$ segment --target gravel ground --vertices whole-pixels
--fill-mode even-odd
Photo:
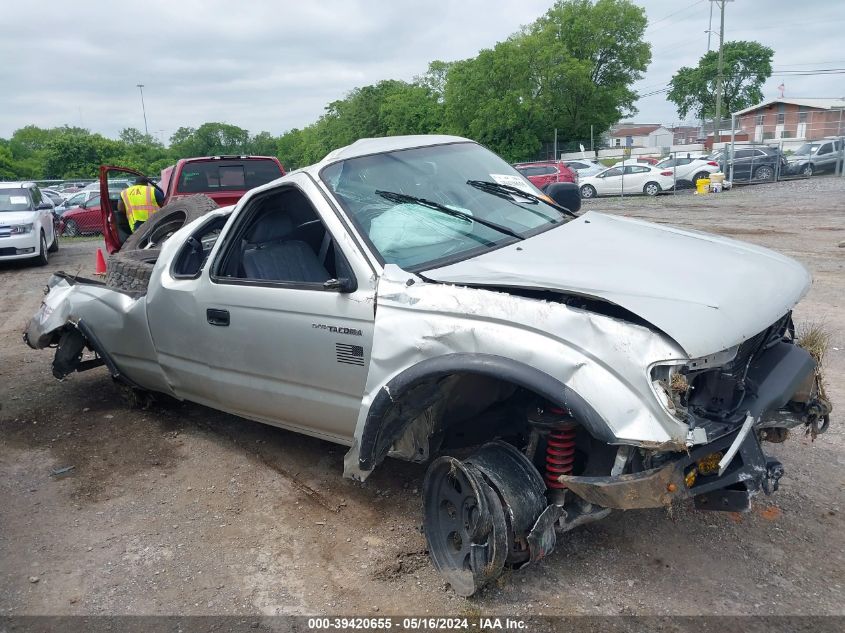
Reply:
[[[784,445],[766,445],[788,471],[777,494],[761,498],[749,514],[698,513],[685,504],[670,515],[662,510],[622,512],[566,535],[550,559],[507,576],[469,601],[447,591],[425,555],[419,489],[424,468],[389,460],[363,485],[341,479],[343,448],[185,403],[160,403],[147,410],[130,409],[103,369],[75,375],[60,383],[50,376],[51,352],[26,349],[19,338],[24,322],[36,310],[50,269],[92,273],[97,242],[65,243],[46,269],[0,264],[0,553],[0,614],[373,614],[518,615],[545,614],[845,614],[843,473],[845,454],[839,411],[845,407],[845,249],[836,247],[845,237],[845,180],[821,178],[751,187],[704,198],[688,194],[588,201],[583,207],[718,233],[777,249],[804,262],[814,273],[815,285],[794,313],[798,322],[825,322],[834,337],[826,368],[829,393],[836,407],[830,431],[813,442],[796,432]],[[687,268],[694,279],[695,261],[666,263]],[[74,469],[55,477],[50,471],[70,466]]]

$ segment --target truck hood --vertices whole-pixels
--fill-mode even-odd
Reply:
[[[523,241],[459,263],[427,271],[422,276],[432,280],[463,285],[545,289],[602,299],[629,310],[675,340],[693,358],[725,350],[759,333],[789,311],[806,293],[812,281],[807,270],[797,261],[761,247],[708,234],[659,225],[624,217],[589,212],[566,224]]]

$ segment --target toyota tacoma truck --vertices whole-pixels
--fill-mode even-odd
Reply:
[[[621,509],[662,507],[691,498],[700,510],[746,510],[755,494],[774,492],[785,468],[763,452],[761,442],[782,440],[793,426],[824,432],[830,413],[813,356],[797,344],[791,311],[811,285],[804,266],[770,250],[721,237],[591,211],[580,215],[575,184],[542,193],[510,165],[477,143],[450,135],[365,139],[330,153],[319,163],[248,192],[235,206],[215,209],[180,228],[157,246],[151,277],[133,291],[59,272],[50,279],[42,305],[23,335],[32,348],[56,348],[52,371],[58,379],[100,365],[139,393],[160,393],[345,445],[344,475],[363,481],[388,457],[430,463],[423,482],[424,529],[433,563],[456,592],[468,596],[509,568],[522,567],[552,553],[558,534]]]

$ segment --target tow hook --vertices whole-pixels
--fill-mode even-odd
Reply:
[[[762,483],[763,490],[768,496],[779,489],[779,482],[785,472],[782,463],[777,460],[769,457],[766,462],[766,476]]]
[[[828,401],[822,398],[816,398],[806,405],[804,419],[808,434],[814,439],[819,435],[825,433],[829,426],[830,418],[830,414],[832,407]]]

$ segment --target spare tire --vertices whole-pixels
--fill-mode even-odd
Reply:
[[[142,293],[146,292],[153,267],[160,253],[160,249],[139,250],[119,251],[109,256],[107,263],[107,270],[105,280],[107,286],[118,289]]]
[[[160,245],[175,232],[187,224],[218,208],[217,204],[207,196],[199,194],[172,201],[157,211],[124,242],[119,251],[108,258],[105,285],[115,288],[142,293],[146,291],[152,270],[160,252]]]
[[[219,207],[210,197],[200,194],[187,197],[173,200],[151,215],[148,220],[126,239],[121,247],[121,251],[146,249],[160,247],[161,243],[181,227]]]

